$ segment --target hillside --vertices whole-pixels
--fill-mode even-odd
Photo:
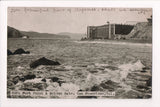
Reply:
[[[20,38],[24,36],[24,34],[23,34],[18,30],[12,27],[8,26],[7,27],[7,34],[8,38]]]
[[[42,33],[30,31],[21,31],[9,26],[7,28],[7,32],[8,38],[21,38],[25,36],[29,37],[30,38],[42,38],[40,39],[44,38],[42,39],[51,38],[56,38],[59,39],[57,38],[66,39],[70,39],[70,37],[66,35],[58,35],[56,34]]]
[[[50,34],[51,33],[42,33],[30,31],[29,32],[23,31],[21,31],[22,33],[29,36],[29,38],[58,38],[69,39],[70,37],[66,35]]]
[[[128,39],[143,40],[152,40],[152,25],[147,22],[141,22],[137,23],[133,29],[129,34],[127,37]]]
[[[75,40],[79,40],[83,37],[86,37],[86,35],[81,33],[74,33],[64,32],[60,32],[62,33],[58,33],[58,35],[66,35],[70,37],[71,39]]]

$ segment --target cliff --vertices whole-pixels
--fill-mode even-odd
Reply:
[[[140,22],[136,24],[132,31],[128,34],[127,39],[143,40],[152,40],[152,24],[151,24],[148,22]]]

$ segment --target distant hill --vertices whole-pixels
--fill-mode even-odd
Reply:
[[[58,33],[58,35],[66,35],[70,37],[71,39],[75,40],[79,40],[83,37],[86,37],[86,35],[82,33],[76,33],[64,32],[60,32],[62,33]]]
[[[7,34],[8,38],[21,38],[25,35],[22,33],[18,30],[12,27],[8,26],[7,27]]]
[[[7,32],[8,38],[21,38],[25,37],[34,38],[45,38],[43,39],[50,38],[57,38],[66,39],[70,39],[70,37],[66,35],[62,35],[52,34],[46,33],[42,33],[31,31],[21,31],[9,26],[7,28]]]
[[[57,38],[70,39],[70,37],[66,35],[50,34],[51,33],[42,33],[30,31],[28,32],[29,31],[25,32],[27,31],[21,31],[22,33],[29,36],[29,38]]]

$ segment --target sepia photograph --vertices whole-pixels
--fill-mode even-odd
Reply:
[[[95,7],[8,7],[7,10],[7,67],[7,98],[11,99],[84,99],[152,99],[152,18],[154,17],[152,14],[152,8],[139,8]]]

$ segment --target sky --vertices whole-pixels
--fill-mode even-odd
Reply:
[[[107,24],[107,20],[111,23],[124,24],[133,24],[137,22],[146,22],[148,17],[149,18],[152,14],[152,9],[150,8],[108,8],[104,7],[98,8],[91,7],[87,8],[87,7],[82,8],[78,7],[79,8],[74,7],[70,8],[71,7],[64,8],[66,7],[8,7],[8,26],[10,26],[22,31],[34,31],[42,33],[53,33],[55,34],[63,32],[80,33],[86,33],[87,31],[87,26],[95,26]]]

